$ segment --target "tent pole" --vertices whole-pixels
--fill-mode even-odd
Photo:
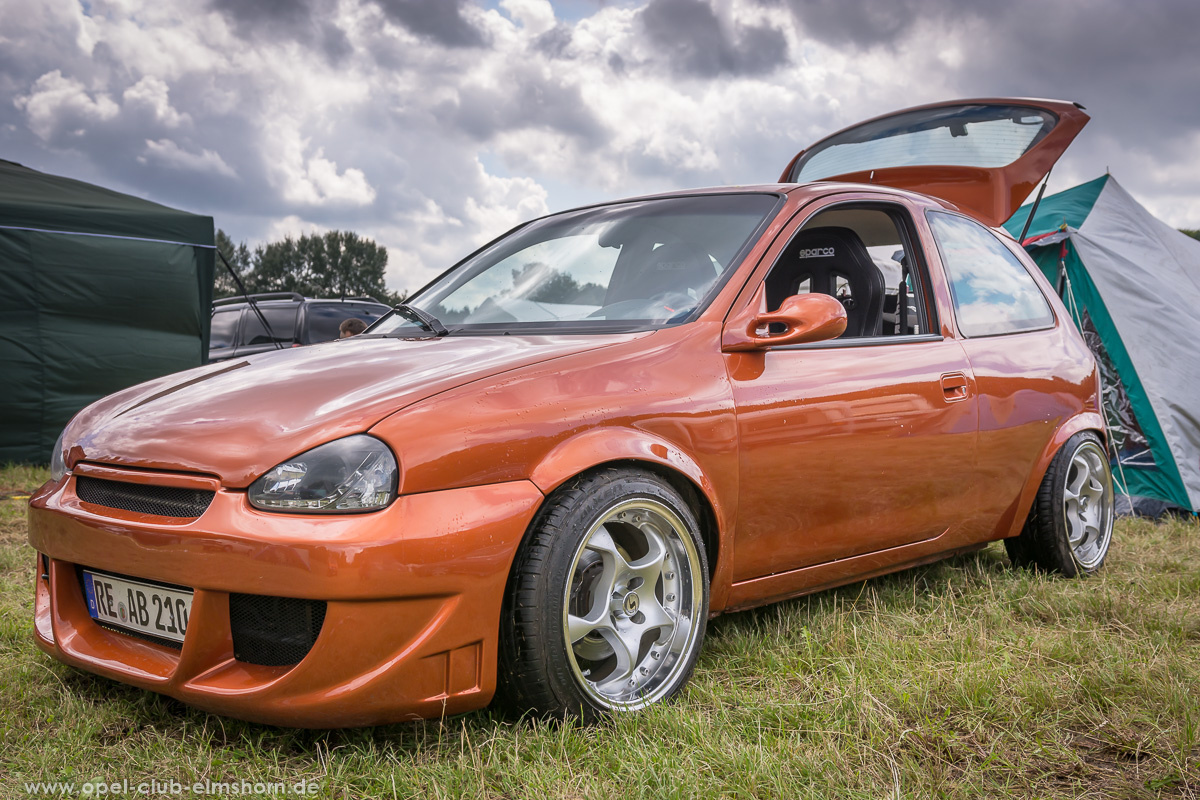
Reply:
[[[245,287],[240,278],[220,249],[215,247],[214,249],[225,265],[233,278],[239,290],[262,324],[266,333],[271,339],[274,344],[276,349],[283,349],[282,343],[278,341],[274,333],[258,305],[249,295]]]

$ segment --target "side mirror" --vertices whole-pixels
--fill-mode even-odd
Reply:
[[[836,298],[823,294],[806,294],[787,297],[778,310],[771,312],[758,312],[765,289],[761,287],[746,309],[730,320],[725,327],[722,340],[722,351],[729,352],[753,350],[777,346],[829,340],[838,337],[847,329],[846,309]],[[769,334],[769,327],[773,322],[785,325],[785,330],[777,334]],[[767,332],[759,332],[763,328],[768,328]]]

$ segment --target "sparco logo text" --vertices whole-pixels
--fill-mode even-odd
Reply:
[[[799,259],[815,258],[822,257],[833,257],[835,254],[835,250],[832,246],[825,248],[813,248],[800,250],[798,254]]]

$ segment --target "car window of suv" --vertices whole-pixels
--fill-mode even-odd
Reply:
[[[247,313],[242,338],[243,345],[252,345],[269,344],[273,342],[290,343],[294,341],[298,303],[284,306],[270,306],[260,303],[259,307],[275,338],[268,335],[257,315]]]
[[[238,308],[229,310],[219,311],[214,314],[211,321],[210,349],[233,347],[237,326],[242,309]]]
[[[971,337],[1013,333],[1050,327],[1055,322],[1051,308],[1031,275],[1014,254],[986,227],[963,216],[931,211],[927,215],[949,281],[958,327],[964,336]]]
[[[839,205],[816,214],[795,234],[766,277],[766,310],[776,311],[787,296],[815,292],[835,296],[846,307],[848,326],[841,339],[912,336],[925,334],[933,330],[926,313],[924,269],[910,242],[907,214],[897,207],[873,205]]]

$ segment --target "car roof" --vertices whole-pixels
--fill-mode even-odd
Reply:
[[[924,205],[938,206],[952,210],[963,211],[955,204],[937,197],[886,185],[840,181],[815,181],[806,183],[773,183],[700,187],[622,198],[552,213],[543,218],[582,210],[626,203],[677,197],[723,194],[776,194],[804,200],[802,195],[807,194],[813,198],[829,194],[855,192],[870,192],[904,197]]]

